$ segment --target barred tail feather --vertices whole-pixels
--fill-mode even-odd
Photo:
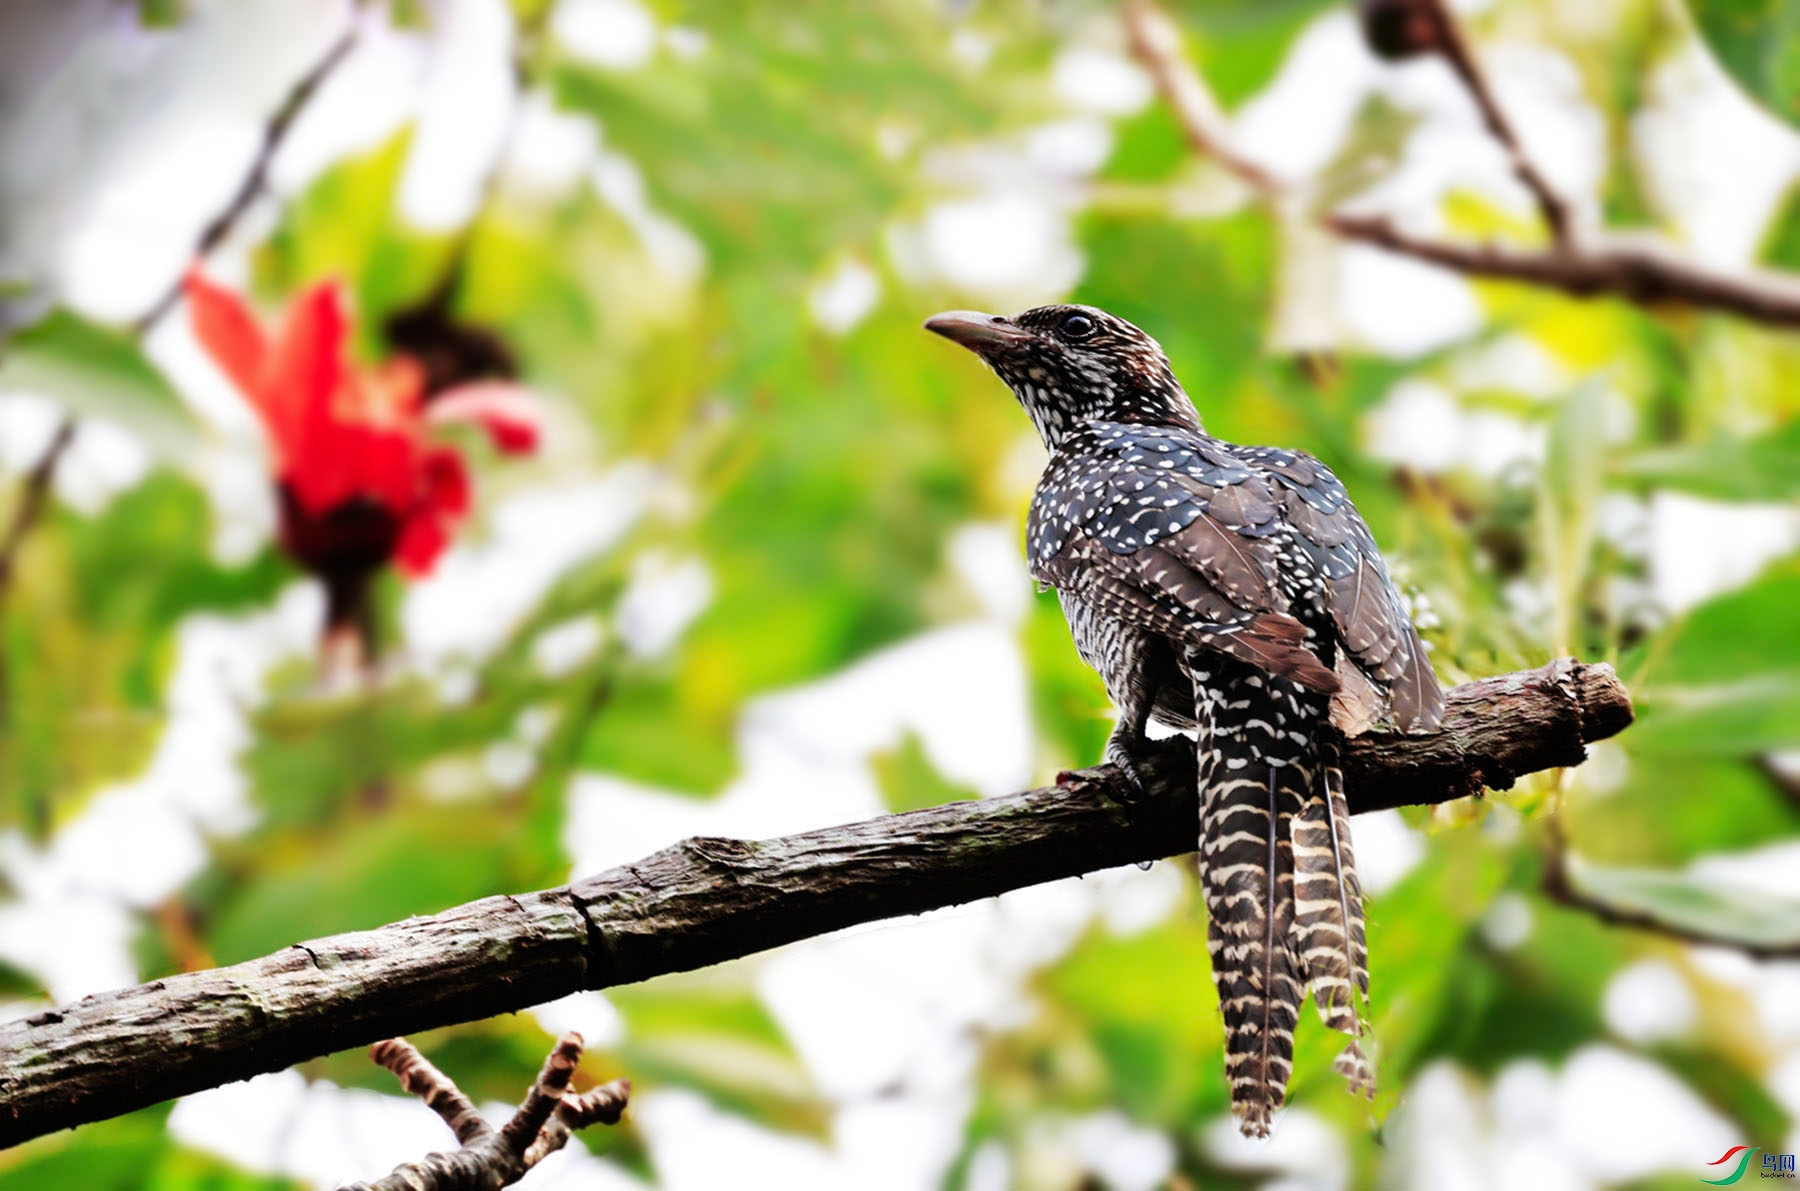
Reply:
[[[1295,877],[1294,943],[1301,958],[1311,996],[1325,1025],[1352,1036],[1333,1066],[1346,1078],[1354,1092],[1373,1097],[1373,1073],[1356,1039],[1364,1032],[1363,1010],[1369,987],[1366,940],[1360,888],[1354,862],[1338,745],[1322,736],[1314,741],[1315,764],[1310,770],[1314,780],[1292,824]]]
[[[1212,738],[1227,748],[1202,748],[1203,789],[1201,871],[1209,918],[1209,949],[1226,1031],[1226,1067],[1234,1114],[1246,1136],[1267,1136],[1273,1112],[1282,1105],[1292,1068],[1293,1036],[1305,990],[1302,962],[1294,947],[1294,877],[1292,821],[1303,791],[1292,784],[1302,774],[1298,766],[1270,764],[1228,734],[1215,733]]]

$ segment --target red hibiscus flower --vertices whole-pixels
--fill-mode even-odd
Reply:
[[[203,346],[261,416],[271,441],[275,482],[281,502],[281,538],[285,551],[327,583],[335,623],[374,570],[392,560],[414,578],[430,571],[470,506],[470,483],[464,459],[455,448],[429,441],[428,426],[467,420],[483,425],[502,452],[530,452],[539,441],[540,409],[531,394],[510,382],[479,382],[448,389],[427,404],[424,399],[425,370],[411,356],[397,355],[371,368],[358,367],[348,356],[350,326],[341,285],[320,282],[296,297],[276,335],[268,337],[240,296],[207,280],[195,271],[185,284],[193,327]]]

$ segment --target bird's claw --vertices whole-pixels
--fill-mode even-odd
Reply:
[[[1121,755],[1109,758],[1109,762],[1117,769],[1124,787],[1127,801],[1134,801],[1143,797],[1146,793],[1147,787],[1134,761],[1128,756]]]

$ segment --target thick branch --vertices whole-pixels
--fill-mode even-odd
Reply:
[[[1024,886],[1193,850],[1197,817],[1193,749],[1177,738],[1148,765],[1152,797],[1127,802],[1112,770],[1091,769],[1069,784],[982,801],[957,803],[768,841],[692,838],[638,862],[544,892],[488,899],[379,928],[302,943],[258,960],[106,993],[0,1027],[0,1146],[389,1037],[510,1012],[567,995],[705,966],[862,923],[977,900]],[[1450,692],[1444,728],[1423,736],[1365,735],[1349,744],[1349,796],[1353,811],[1446,801],[1536,770],[1581,762],[1584,743],[1612,736],[1632,721],[1631,701],[1609,667],[1565,661],[1463,685]]]

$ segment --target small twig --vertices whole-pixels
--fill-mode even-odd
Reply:
[[[581,1094],[568,1094],[567,1089],[582,1053],[583,1039],[572,1031],[558,1040],[514,1116],[497,1132],[479,1117],[473,1101],[405,1039],[395,1038],[376,1043],[370,1050],[371,1059],[394,1073],[405,1090],[424,1099],[455,1133],[461,1149],[432,1153],[420,1161],[403,1165],[376,1182],[346,1184],[342,1191],[482,1191],[512,1185],[546,1156],[564,1147],[574,1131],[594,1123],[614,1124],[621,1118],[630,1094],[629,1080],[617,1080]]]
[[[225,239],[262,191],[273,159],[300,113],[328,76],[348,54],[357,41],[359,30],[354,15],[352,23],[319,61],[297,80],[264,125],[259,150],[229,203],[207,223],[198,238],[191,256],[196,259],[206,257]],[[130,325],[135,334],[144,334],[168,312],[180,297],[183,277],[178,276],[151,307]]]
[[[65,418],[59,426],[43,454],[21,483],[18,499],[4,538],[0,540],[0,599],[9,588],[18,555],[26,539],[43,512],[58,464],[75,437],[76,424],[73,418]]]
[[[1528,153],[1502,108],[1461,27],[1443,0],[1424,0],[1438,31],[1437,48],[1475,102],[1487,130],[1503,148],[1516,175],[1532,194],[1555,244],[1560,249],[1569,246],[1571,235],[1570,211],[1567,202],[1552,186]]]
[[[370,1059],[393,1073],[405,1091],[422,1099],[447,1124],[461,1145],[467,1145],[491,1135],[493,1131],[481,1117],[475,1105],[450,1078],[434,1066],[412,1044],[400,1037],[375,1043],[370,1049]]]
[[[1257,163],[1235,150],[1216,101],[1200,75],[1189,65],[1181,49],[1179,29],[1149,0],[1129,0],[1125,9],[1125,27],[1131,49],[1152,76],[1158,90],[1173,111],[1187,144],[1198,154],[1213,159],[1261,195],[1274,199],[1283,189],[1282,183]]]

